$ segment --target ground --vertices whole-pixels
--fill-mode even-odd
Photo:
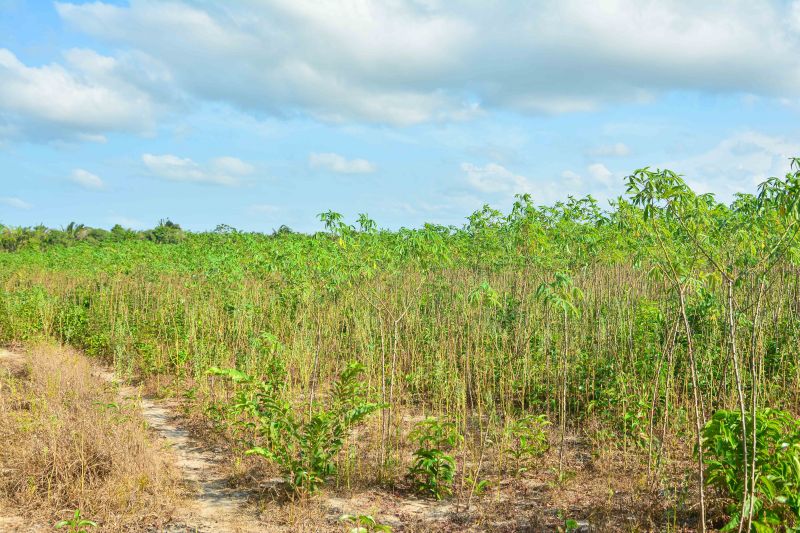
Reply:
[[[558,463],[554,455],[543,457],[540,466],[520,475],[500,475],[488,464],[483,474],[491,483],[483,496],[464,497],[469,491],[457,490],[454,498],[438,501],[419,497],[402,484],[357,483],[354,487],[328,487],[320,494],[310,498],[291,498],[277,476],[262,459],[243,459],[184,403],[153,394],[153,384],[128,385],[120,382],[113,372],[73,352],[91,371],[90,378],[115,395],[120,403],[134,405],[162,459],[175,467],[172,474],[182,490],[173,502],[171,515],[159,525],[142,526],[144,530],[178,532],[345,531],[338,519],[342,514],[369,514],[398,532],[449,531],[560,531],[568,518],[576,521],[580,530],[605,531],[660,531],[665,522],[674,522],[674,530],[690,531],[680,524],[691,523],[692,509],[685,509],[647,481],[646,470],[634,454],[596,454],[585,436],[571,435],[566,439],[565,480],[558,484],[551,465]],[[8,374],[22,373],[25,367],[62,352],[41,347],[0,351],[0,367]],[[0,531],[50,530],[45,516],[27,509],[28,516],[0,502]]]

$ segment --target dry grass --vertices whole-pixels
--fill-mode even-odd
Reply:
[[[24,365],[0,365],[0,469],[4,474],[0,479],[0,499],[31,521],[51,523],[69,516],[74,509],[81,509],[83,515],[98,522],[102,531],[137,531],[166,523],[171,515],[177,495],[177,487],[171,469],[149,436],[136,404],[122,402],[112,387],[95,374],[91,363],[76,351],[37,344],[28,349]]]

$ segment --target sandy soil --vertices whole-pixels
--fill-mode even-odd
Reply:
[[[120,385],[113,373],[98,369],[93,375],[118,386],[118,394],[122,400],[138,402],[144,419],[156,437],[163,442],[164,453],[170,454],[181,475],[187,490],[185,505],[176,511],[176,519],[163,531],[170,532],[217,533],[251,533],[269,531],[258,519],[252,509],[248,508],[246,495],[228,488],[225,477],[221,473],[216,453],[191,437],[188,431],[180,426],[174,406],[169,403],[142,398],[138,389],[130,386]],[[0,507],[0,532],[32,533],[51,529],[44,526],[27,524],[25,518],[15,515],[14,511]],[[24,368],[26,356],[0,348],[0,371],[17,372]]]
[[[176,520],[164,531],[175,532],[211,533],[215,532],[248,533],[265,532],[265,527],[257,518],[254,511],[247,506],[247,494],[230,489],[222,472],[219,460],[213,450],[191,436],[188,430],[180,425],[176,405],[170,402],[143,398],[137,388],[120,385],[118,391],[122,399],[139,402],[142,416],[163,444],[164,451],[174,456],[174,463],[178,468],[188,492],[186,505],[176,511]],[[113,373],[106,371],[98,371],[97,376],[111,383],[119,383]]]

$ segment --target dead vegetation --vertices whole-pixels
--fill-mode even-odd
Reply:
[[[93,374],[91,363],[76,351],[47,345],[36,345],[28,349],[23,361],[6,358],[0,361],[0,460],[0,500],[30,523],[52,524],[72,515],[73,510],[80,509],[83,515],[98,523],[101,531],[136,531],[161,526],[170,519],[178,493],[172,468],[149,436],[136,402],[122,400],[108,383]]]

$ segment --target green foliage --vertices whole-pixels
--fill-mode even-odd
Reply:
[[[123,228],[119,225],[115,225],[110,231],[99,228],[94,228],[72,222],[60,230],[42,226],[13,228],[0,225],[0,251],[36,250],[83,244],[95,245],[102,243],[116,243],[147,238],[154,230],[139,232]]]
[[[371,515],[362,514],[356,515],[345,514],[340,517],[339,521],[347,526],[347,533],[391,533],[392,529],[390,526],[378,523]]]
[[[464,479],[467,484],[472,488],[472,494],[477,496],[481,496],[491,487],[491,482],[487,479],[483,479],[473,478],[465,475]]]
[[[161,244],[176,244],[180,242],[185,238],[185,234],[179,225],[167,219],[160,221],[157,227],[144,233],[144,237],[148,240]]]
[[[238,370],[211,368],[209,374],[224,377],[241,386],[240,392],[231,407],[235,413],[247,415],[257,437],[252,446],[246,453],[261,456],[278,464],[284,472],[287,483],[298,493],[305,494],[315,493],[324,482],[336,473],[335,460],[353,429],[372,413],[382,408],[382,404],[367,402],[366,397],[366,385],[359,379],[365,368],[359,363],[349,363],[335,383],[327,405],[323,407],[316,405],[310,415],[295,409],[289,401],[282,398],[281,389],[274,381],[256,379]]]
[[[592,197],[566,199],[549,206],[536,205],[531,195],[519,195],[507,214],[485,205],[459,226],[426,224],[419,228],[381,229],[366,213],[351,221],[333,210],[319,215],[324,231],[308,235],[283,227],[268,235],[241,231],[222,225],[212,232],[192,233],[167,220],[152,230],[98,229],[72,223],[64,229],[0,227],[0,340],[5,343],[46,337],[70,344],[131,374],[174,376],[200,399],[206,392],[195,380],[211,367],[216,375],[208,414],[217,425],[280,465],[297,490],[309,492],[330,475],[336,450],[358,419],[351,408],[339,406],[330,387],[339,380],[336,353],[356,354],[365,365],[362,376],[393,408],[384,415],[381,431],[366,434],[382,452],[381,467],[397,464],[402,416],[422,412],[462,421],[469,447],[477,443],[475,419],[486,420],[491,433],[507,413],[546,412],[559,425],[562,451],[567,427],[593,435],[598,446],[648,457],[648,472],[658,477],[675,471],[669,461],[700,431],[706,412],[737,407],[739,417],[758,406],[797,409],[800,338],[800,277],[800,161],[793,160],[787,176],[766,180],[755,194],[738,194],[730,204],[691,190],[682,177],[668,170],[640,168],[627,179],[628,193],[604,208]],[[451,444],[439,445],[433,437],[417,442],[414,480],[429,495],[445,497],[456,475]],[[512,459],[536,455],[537,428],[514,429]]]
[[[510,458],[518,473],[522,473],[528,469],[532,461],[545,453],[549,448],[547,428],[550,424],[546,414],[540,415],[527,415],[515,421],[506,428],[506,434],[512,443],[504,450]]]
[[[791,526],[800,526],[800,422],[787,412],[773,409],[758,410],[755,423],[756,437],[756,475],[755,496],[751,503],[753,511],[753,527],[757,532],[777,531],[781,526],[794,530]],[[736,531],[740,519],[744,492],[745,467],[743,457],[742,429],[738,412],[721,410],[716,412],[703,429],[703,439],[707,452],[707,483],[721,491],[732,503],[727,507],[731,518],[722,531]],[[746,419],[748,427],[753,427],[752,416]]]
[[[67,528],[67,533],[88,533],[90,527],[91,528],[97,527],[97,523],[82,517],[80,509],[75,509],[73,516],[69,519],[61,520],[54,525],[55,529],[60,529]]]
[[[537,288],[536,297],[552,307],[560,309],[566,315],[576,316],[580,313],[575,303],[584,298],[581,290],[574,286],[574,282],[569,274],[562,272],[556,272],[553,282],[543,283]]]
[[[449,421],[443,421],[435,417],[429,417],[416,424],[408,437],[417,444],[417,449],[414,453],[414,459],[407,474],[414,484],[416,491],[432,496],[438,500],[452,494],[452,486],[455,478],[456,468],[454,458],[446,452],[452,449],[463,440],[456,424]]]

